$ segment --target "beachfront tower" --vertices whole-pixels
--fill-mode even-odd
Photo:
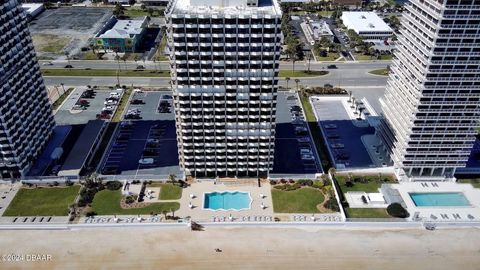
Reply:
[[[279,61],[281,46],[281,11],[276,0],[172,0],[166,8],[168,47],[170,52],[171,74],[174,102],[180,164],[187,174],[196,177],[256,177],[267,176],[273,165],[276,103],[278,84]]]
[[[385,95],[381,101],[385,123],[377,130],[383,139],[386,148],[390,149],[396,175],[403,181],[453,180],[456,168],[464,167],[471,151],[479,125],[480,113],[480,1],[468,0],[411,0],[405,7],[401,25],[401,34],[398,39],[397,50],[393,61]]]
[[[24,175],[46,144],[53,131],[54,121],[51,108],[34,50],[27,24],[28,20],[23,9],[17,0],[8,0],[0,2],[0,179],[13,178],[18,178]]]

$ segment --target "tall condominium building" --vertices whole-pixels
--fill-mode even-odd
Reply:
[[[391,156],[393,160],[396,174],[402,181],[429,180],[444,180],[453,179],[456,168],[464,167],[472,148],[479,125],[480,107],[480,1],[466,0],[411,0],[407,6],[402,19],[401,34],[393,62],[385,96],[381,101],[386,124],[378,130],[388,148],[392,150]]]
[[[26,15],[17,0],[8,0],[0,3],[0,178],[18,178],[24,174],[46,144],[53,130],[54,122],[47,94],[36,58],[36,56],[28,29]]]
[[[278,84],[279,61],[281,45],[281,11],[276,0],[172,0],[166,10],[170,55],[171,73],[180,160],[180,164],[187,174],[196,177],[252,177],[267,176],[269,171],[273,167],[276,103]]]

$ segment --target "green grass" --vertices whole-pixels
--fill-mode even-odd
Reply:
[[[83,57],[84,60],[106,60],[103,57],[101,58],[98,57],[96,53],[93,53],[93,51],[89,51],[85,53]]]
[[[73,90],[75,88],[68,88],[66,92],[61,95],[52,105],[53,110],[56,110],[70,94]]]
[[[300,94],[300,98],[303,108],[305,112],[305,116],[309,126],[311,134],[322,163],[322,167],[324,171],[328,171],[332,164],[329,157],[327,148],[323,139],[323,137],[319,128],[317,120],[314,114],[313,110],[307,97]]]
[[[276,189],[272,189],[272,194],[273,208],[274,212],[279,213],[319,213],[319,210],[317,209],[317,205],[323,203],[325,198],[323,194],[320,190],[308,187],[304,187],[293,191],[284,191]]]
[[[380,55],[378,59],[377,57],[371,55],[367,55],[360,53],[354,53],[354,55],[355,59],[360,61],[364,60],[391,60],[393,57],[393,55],[391,54]]]
[[[317,55],[316,57],[317,61],[333,61],[339,58],[341,56],[337,53],[329,52],[326,57],[321,57]]]
[[[322,10],[324,11],[319,11],[318,14],[319,15],[323,17],[331,17],[331,16],[333,12],[334,11],[330,11]]]
[[[80,187],[81,186],[76,185],[68,187],[55,187],[49,188],[45,187],[37,188],[21,188],[16,195],[8,207],[3,216],[64,216],[68,215],[68,208],[74,201],[79,191]]]
[[[346,214],[348,218],[393,218],[387,213],[385,208],[346,208]]]
[[[149,205],[142,208],[137,208],[125,209],[121,208],[120,203],[122,196],[119,190],[114,191],[110,190],[102,190],[96,194],[92,203],[92,211],[96,212],[99,215],[112,215],[116,214],[121,215],[146,215],[152,212],[158,214],[162,213],[163,211],[178,210],[180,206],[179,202],[150,203]]]
[[[162,200],[179,200],[182,196],[182,188],[178,186],[168,183],[167,184],[163,183],[152,183],[147,186],[147,190],[149,186],[150,187],[160,187],[160,194],[159,199]]]
[[[117,69],[41,69],[43,76],[78,76],[95,77],[102,76],[109,77],[113,77],[117,76]],[[122,70],[118,73],[120,77],[169,77],[170,75],[169,71],[165,71],[163,70],[159,71],[149,70]]]
[[[347,175],[340,175],[336,174],[335,177],[340,187],[341,191],[345,194],[346,192],[353,191],[376,192],[377,192],[383,183],[392,183],[396,182],[393,176],[387,175],[382,175],[380,180],[378,176],[372,175],[367,175],[363,176],[367,180],[366,183],[354,182],[354,185],[351,187],[346,187],[346,183],[348,179]],[[360,176],[353,175],[352,178],[353,179]]]
[[[368,73],[375,75],[389,76],[388,75],[388,69],[384,68],[385,69],[378,69],[369,71]]]
[[[167,61],[168,59],[168,57],[163,54],[165,49],[165,47],[167,43],[167,39],[165,33],[162,37],[161,41],[158,48],[156,52],[155,60],[158,61]]]
[[[305,70],[299,70],[294,72],[291,70],[280,70],[279,73],[279,77],[288,77],[292,78],[299,77],[305,77],[322,76],[328,74],[328,71],[319,71],[313,70],[309,72]]]
[[[139,17],[150,16],[147,10],[138,9],[134,8],[128,8],[130,9],[125,9],[124,14],[125,16],[132,17]]]
[[[457,182],[460,183],[468,183],[472,184],[472,186],[476,188],[480,188],[480,179],[476,178],[477,179],[458,179]]]

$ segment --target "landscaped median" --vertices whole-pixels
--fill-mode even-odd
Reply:
[[[22,187],[18,192],[4,213],[3,216],[67,216],[69,211],[69,206],[74,203],[76,197],[80,189],[79,184],[67,187],[39,187],[35,188],[29,187]]]
[[[382,69],[372,70],[368,72],[370,74],[384,76],[388,76],[389,74],[389,70],[386,68]]]
[[[45,76],[74,76],[97,77],[117,77],[117,69],[79,69],[73,68],[69,69],[65,68],[66,69],[41,69],[42,75]],[[118,72],[118,77],[170,77],[170,71],[160,70],[146,70],[142,69],[138,70],[127,70],[123,69]]]
[[[330,72],[322,70],[321,71],[313,70],[312,71],[302,70],[295,71],[289,70],[280,70],[279,73],[279,77],[288,77],[292,78],[301,77],[310,77],[323,76],[328,74]]]

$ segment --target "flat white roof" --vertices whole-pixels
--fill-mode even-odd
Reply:
[[[239,15],[243,15],[247,16],[249,15],[264,14],[281,15],[281,10],[277,0],[174,0],[168,5],[169,13],[176,14],[218,14],[223,16],[224,14]],[[246,3],[257,3],[257,6],[250,6]]]
[[[145,26],[145,23],[147,19],[146,17],[141,20],[118,20],[114,26],[103,34],[98,37],[101,38],[130,38],[135,35],[141,34]]]
[[[374,12],[343,12],[341,17],[343,22],[349,29],[353,29],[357,32],[373,31],[390,32],[393,30]]]
[[[31,14],[37,10],[40,9],[42,9],[44,5],[39,3],[25,3],[21,5],[24,10],[28,13]]]

